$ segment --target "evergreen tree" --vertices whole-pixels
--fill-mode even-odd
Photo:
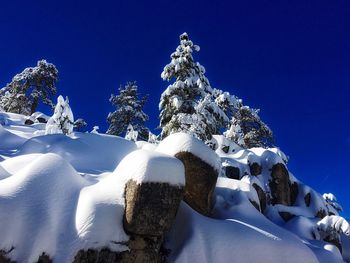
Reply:
[[[274,142],[273,134],[269,127],[261,120],[258,114],[260,110],[250,108],[250,107],[242,105],[239,109],[233,116],[231,123],[230,129],[224,133],[225,136],[235,142],[242,147],[246,148],[261,147],[267,148],[273,146]]]
[[[53,116],[49,119],[46,125],[46,128],[45,133],[48,134],[60,134],[62,133],[67,135],[72,133],[73,131],[74,123],[74,119],[73,114],[69,105],[69,101],[67,96],[65,101],[61,95],[57,99],[57,103],[54,112]]]
[[[55,66],[45,60],[39,60],[36,67],[30,67],[25,69],[20,73],[13,77],[12,81],[7,86],[0,90],[0,102],[1,106],[5,111],[18,113],[28,115],[30,115],[35,112],[40,102],[53,107],[52,98],[56,93],[56,87],[55,85],[58,79],[58,72]]]
[[[119,91],[119,95],[111,95],[110,101],[115,108],[116,106],[116,111],[108,114],[107,120],[110,125],[106,133],[119,136],[126,136],[128,126],[131,125],[134,131],[138,133],[138,140],[143,140],[147,141],[149,132],[148,128],[146,128],[144,124],[148,119],[148,115],[143,112],[144,105],[147,100],[147,95],[139,100],[138,87],[135,82],[128,82],[124,87],[120,86]]]
[[[180,43],[175,52],[171,54],[171,62],[165,66],[161,76],[163,79],[168,81],[175,79],[174,83],[169,85],[162,95],[159,106],[160,110],[160,127],[162,128],[161,137],[163,138],[174,132],[185,132],[190,133],[199,138],[205,141],[210,140],[213,134],[218,131],[225,121],[229,121],[222,111],[214,102],[213,91],[208,80],[205,76],[205,69],[197,62],[195,62],[192,55],[193,51],[199,51],[199,46],[193,44],[185,32],[180,37]]]
[[[28,106],[28,100],[24,93],[12,93],[4,88],[0,91],[0,107],[1,111],[9,112],[26,115],[30,115],[30,110]]]

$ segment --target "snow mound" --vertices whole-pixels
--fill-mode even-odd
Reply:
[[[14,157],[1,163],[1,167],[8,172],[7,178],[0,180],[0,211],[7,211],[0,213],[0,229],[2,236],[0,243],[1,250],[10,251],[7,256],[18,262],[36,262],[39,256],[43,253],[47,254],[57,262],[71,262],[79,250],[94,247],[107,247],[115,251],[123,251],[128,248],[124,245],[129,238],[123,230],[124,200],[124,184],[118,176],[112,175],[102,177],[93,183],[79,175],[70,164],[57,154],[50,153],[46,154],[36,154]]]
[[[137,150],[127,155],[120,163],[116,169],[113,174],[117,174],[127,180],[131,179],[135,181],[139,184],[143,182],[153,182],[168,183],[174,185],[185,185],[184,167],[181,161],[175,158],[158,152],[154,152],[145,150]]]
[[[0,229],[2,236],[0,243],[0,247],[8,251],[12,249],[9,255],[11,259],[21,262],[35,262],[43,252],[50,255],[55,255],[60,248],[69,251],[73,241],[74,227],[72,220],[75,215],[76,203],[80,190],[86,183],[67,162],[57,155],[53,154],[46,154],[40,156],[21,169],[16,173],[0,181],[0,211],[7,211],[0,213]]]
[[[220,171],[221,164],[218,155],[201,141],[188,134],[184,133],[174,133],[165,138],[157,147],[156,151],[164,153],[173,156],[180,152],[189,152],[193,154],[201,159],[205,162],[212,166],[215,170]]]
[[[66,160],[78,171],[98,174],[107,171],[113,171],[117,165],[127,154],[136,149],[135,143],[129,141],[119,137],[99,134],[76,133],[71,136],[67,136],[62,134],[58,134],[34,137],[24,143],[14,155],[20,155],[32,153],[56,153]]]
[[[299,240],[292,234],[270,223],[269,227],[259,225],[259,218],[255,218],[249,223],[245,220],[236,219],[235,217],[225,220],[218,220],[202,216],[192,209],[187,204],[182,203],[173,227],[167,238],[168,240],[167,247],[171,248],[170,262],[189,263],[195,262],[212,263],[210,262],[223,263],[232,260],[235,262],[259,262],[312,263],[318,261],[312,252]]]

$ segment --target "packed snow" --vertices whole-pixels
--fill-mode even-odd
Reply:
[[[125,183],[131,179],[138,183],[149,182],[158,182],[180,185],[185,185],[183,164],[173,156],[180,151],[191,152],[220,172],[214,195],[215,205],[211,219],[200,214],[182,201],[175,222],[166,237],[165,247],[170,250],[168,262],[225,262],[233,260],[239,262],[305,262],[309,263],[350,262],[349,223],[338,215],[340,210],[335,196],[330,194],[321,195],[289,173],[291,183],[299,182],[299,192],[293,206],[268,205],[263,215],[252,203],[259,203],[259,197],[253,186],[254,183],[269,193],[270,168],[277,163],[287,164],[288,157],[277,148],[260,148],[244,149],[222,136],[213,136],[214,151],[198,139],[183,133],[172,134],[159,143],[135,142],[115,136],[96,133],[45,134],[45,124],[38,122],[28,125],[24,124],[27,119],[24,115],[0,112],[0,250],[7,251],[7,256],[18,262],[35,262],[42,253],[49,255],[55,263],[72,262],[75,254],[81,249],[109,247],[112,251],[124,251],[129,248],[125,245],[129,238],[122,227],[125,206],[124,195]],[[340,235],[343,247],[342,255],[336,246],[321,240],[324,234]],[[227,165],[237,167],[240,172],[240,180],[225,178],[224,169]],[[253,162],[262,166],[261,174],[252,177],[249,167]],[[282,210],[296,215],[285,223],[279,215]],[[331,214],[322,218],[316,218],[315,214],[322,209]],[[308,207],[303,197],[309,194],[311,201]]]

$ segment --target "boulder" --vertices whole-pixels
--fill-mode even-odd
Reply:
[[[8,254],[15,248],[13,248],[8,251],[2,250],[0,250],[0,263],[17,263],[16,261],[12,261],[11,259],[7,257],[7,253]],[[42,256],[41,254],[36,262],[37,263],[52,263],[52,260],[47,254],[43,253],[42,252]]]
[[[263,214],[266,208],[267,202],[266,195],[264,191],[260,186],[255,183],[252,184],[254,185],[252,185],[256,191],[259,199],[260,205],[260,209]]]
[[[47,123],[47,120],[45,118],[41,117],[37,117],[36,120],[40,123]]]
[[[311,203],[311,195],[312,194],[308,193],[304,196],[304,200],[307,207],[309,207]]]
[[[294,215],[288,212],[279,212],[279,214],[284,221],[287,222],[294,217]]]
[[[290,184],[290,190],[291,198],[290,196],[291,201],[291,205],[294,205],[297,199],[299,193],[299,189],[298,184],[297,182],[292,183],[294,184]]]
[[[175,217],[179,206],[182,199],[184,190],[183,186],[177,186],[166,183],[144,182],[139,184],[133,180],[129,180],[126,185],[125,192],[125,203],[124,228],[127,233],[146,236],[162,236],[170,228]]]
[[[185,181],[186,179],[185,187],[184,200],[195,210],[203,215],[210,216],[213,206],[213,193],[215,189],[218,173],[212,166],[205,162],[201,159],[190,152],[179,152],[174,156],[183,162],[185,169]]]
[[[225,166],[224,169],[225,169],[225,173],[226,177],[231,178],[229,179],[234,179],[239,180],[240,178],[240,169],[238,167],[230,166]]]
[[[230,149],[229,145],[223,145],[221,149],[224,153],[228,153],[229,151],[229,147]]]
[[[26,125],[30,125],[34,124],[34,121],[30,119],[26,119],[24,124]]]
[[[249,166],[251,175],[256,176],[261,174],[262,173],[262,169],[261,165],[255,162],[251,164],[249,164]]]
[[[269,184],[271,191],[271,196],[272,198],[271,202],[273,205],[276,204],[280,204],[284,205],[289,206],[292,204],[291,199],[291,193],[289,175],[288,171],[284,164],[280,163],[276,163],[272,168],[271,173],[271,179],[269,183]]]

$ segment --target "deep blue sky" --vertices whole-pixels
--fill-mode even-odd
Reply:
[[[144,110],[150,115],[149,127],[154,128],[158,125],[158,105],[160,94],[168,85],[160,79],[160,73],[178,44],[178,35],[186,31],[195,43],[201,46],[201,50],[195,58],[205,67],[212,86],[229,91],[243,99],[245,104],[261,109],[261,117],[274,131],[277,143],[290,158],[289,168],[298,178],[321,192],[333,192],[344,207],[346,217],[350,215],[350,3],[346,1],[328,1],[324,0],[306,1],[167,1],[16,1],[2,1],[0,9],[0,85],[4,86],[13,76],[28,66],[34,66],[38,59],[44,58],[56,65],[60,73],[59,94],[68,95],[76,117],[82,117],[87,120],[90,126],[99,125],[104,132],[107,127],[105,120],[108,112],[112,110],[108,102],[111,93],[116,93],[120,84],[130,80],[138,80],[140,92],[150,94],[150,99]]]

